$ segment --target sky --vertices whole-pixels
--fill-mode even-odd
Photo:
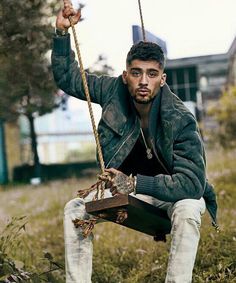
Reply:
[[[227,52],[236,34],[236,0],[177,0],[167,0],[163,1],[157,0],[141,0],[142,6],[145,29],[151,32],[167,42],[168,56],[170,59],[203,55],[223,53]],[[83,60],[85,67],[91,66],[96,60],[99,54],[104,54],[107,58],[107,62],[115,69],[115,75],[119,75],[125,67],[125,61],[126,55],[132,44],[132,24],[140,25],[140,21],[138,5],[138,0],[80,0],[80,3],[86,4],[81,14],[85,20],[78,24],[76,28],[81,50]]]
[[[230,47],[236,35],[236,0],[161,0],[141,0],[145,29],[166,41],[169,59],[215,54],[226,53]],[[85,5],[82,11],[83,21],[77,24],[76,29],[84,67],[86,68],[92,66],[97,59],[101,53],[107,57],[107,63],[114,68],[114,75],[120,75],[125,68],[125,61],[126,55],[132,44],[132,25],[141,25],[139,13],[138,0],[78,0]],[[69,109],[84,109],[87,104],[76,99],[69,99]],[[100,106],[93,106],[96,121],[98,121],[100,116]]]

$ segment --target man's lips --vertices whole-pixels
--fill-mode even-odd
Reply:
[[[145,96],[149,94],[150,92],[150,90],[145,88],[139,88],[138,90],[137,88],[137,93],[143,96]]]

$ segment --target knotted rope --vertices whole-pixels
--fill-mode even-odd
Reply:
[[[95,120],[92,107],[91,100],[88,87],[85,70],[84,70],[82,58],[80,50],[77,36],[75,28],[73,21],[73,17],[70,16],[69,19],[72,30],[73,35],[77,54],[79,63],[81,76],[84,90],[86,98],[93,131],[97,148],[98,158],[101,170],[101,174],[105,174],[105,168],[103,156],[98,133],[96,127]],[[103,199],[105,190],[106,182],[100,180],[92,185],[89,189],[81,190],[77,193],[79,197],[84,198],[89,195],[92,191],[97,190],[93,200],[99,200],[99,192],[100,194],[100,198]],[[72,221],[77,229],[79,226],[83,231],[83,236],[88,237],[91,233],[99,217],[95,217],[88,220],[80,219],[77,218]],[[110,179],[108,177],[107,181]]]
[[[86,74],[84,68],[78,40],[72,16],[70,16],[69,19],[72,30],[73,35],[77,54],[79,63],[81,76],[84,90],[88,106],[93,132],[95,139],[100,167],[101,169],[101,175],[105,176],[105,180],[99,180],[88,189],[78,191],[78,197],[84,198],[89,195],[92,191],[97,190],[97,191],[92,201],[98,200],[99,198],[103,199],[106,186],[110,179],[111,178],[109,174],[106,174],[105,169],[104,161],[102,151],[98,133],[95,122],[88,85],[87,83]],[[99,217],[95,217],[88,220],[75,219],[73,222],[76,228],[80,227],[82,228],[84,237],[87,237],[91,232]],[[138,0],[139,8],[141,23],[142,27],[143,41],[146,41],[144,24],[142,12],[141,2],[142,1]],[[127,213],[124,211],[118,211],[117,219],[117,223],[122,223],[127,217]],[[100,197],[99,195],[100,192]]]
[[[73,22],[73,17],[69,17],[69,19],[71,26],[73,34],[76,49],[79,63],[81,76],[85,94],[88,106],[91,121],[93,132],[95,139],[97,149],[98,157],[102,175],[105,171],[105,168],[103,156],[98,133],[96,127],[95,120],[92,107],[91,100],[88,87],[85,70],[84,71],[83,63],[79,46],[78,40]],[[97,189],[96,199],[95,200],[99,198],[99,191],[100,193],[100,199],[104,198],[104,192],[105,188],[104,185],[100,184],[100,182],[99,181],[96,187],[95,186],[96,184],[91,187],[87,190],[88,194],[92,191],[96,189]]]
[[[103,176],[103,180],[99,180],[88,189],[78,191],[77,194],[80,198],[84,198],[88,196],[92,191],[97,190],[96,194],[94,196],[92,201],[98,200],[99,198],[99,192],[103,192],[103,196],[100,197],[103,198],[104,196],[104,192],[106,187],[109,186],[109,182],[111,181],[111,176],[107,173],[105,172],[101,175]],[[74,224],[76,228],[81,228],[83,232],[82,232],[84,237],[88,237],[91,233],[94,227],[94,226],[99,218],[103,218],[100,216],[96,216],[87,220],[77,218],[71,221],[74,223]],[[122,219],[122,216],[119,216],[119,219]]]
[[[88,106],[93,132],[95,139],[97,149],[98,157],[99,162],[101,170],[101,174],[105,174],[105,168],[103,156],[100,142],[98,132],[96,127],[95,120],[93,112],[89,90],[87,82],[85,70],[84,70],[82,58],[80,50],[77,36],[75,28],[73,21],[73,17],[70,16],[69,19],[72,30],[73,35],[77,54],[79,63],[81,76],[84,90]],[[78,192],[79,196],[83,197],[83,195],[87,195],[91,192],[97,189],[97,193],[94,200],[97,200],[99,197],[99,191],[100,193],[100,198],[103,199],[104,197],[104,193],[105,187],[104,182],[100,181],[97,182],[97,183],[93,185],[88,189],[83,192],[81,191]],[[142,13],[141,0],[138,0],[139,9],[142,28],[143,40],[146,41],[145,31],[143,17]]]

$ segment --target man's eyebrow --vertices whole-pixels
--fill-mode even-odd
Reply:
[[[141,68],[137,67],[132,67],[131,70],[139,70],[137,71],[143,70]]]
[[[149,71],[153,71],[159,73],[159,70],[158,70],[154,68],[151,68],[147,70]]]
[[[139,71],[143,71],[143,69],[138,67],[133,67],[132,66],[131,71],[135,70]],[[159,73],[159,70],[154,68],[151,68],[146,70],[150,72],[151,71],[153,71]]]

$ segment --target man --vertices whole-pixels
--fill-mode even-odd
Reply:
[[[166,83],[166,75],[164,71],[164,54],[160,47],[154,43],[140,42],[132,47],[127,55],[126,68],[122,75],[117,78],[87,74],[87,81],[92,101],[101,105],[103,110],[98,129],[107,174],[111,175],[110,192],[106,190],[106,196],[120,194],[132,194],[136,197],[151,203],[162,209],[166,210],[171,220],[172,229],[171,234],[172,239],[166,277],[166,282],[179,283],[191,282],[193,268],[200,236],[199,232],[201,217],[205,209],[205,200],[215,224],[216,214],[216,206],[215,197],[212,187],[207,183],[205,173],[205,160],[204,149],[194,117],[171,91]],[[86,99],[84,93],[80,71],[70,46],[70,36],[67,31],[70,26],[68,17],[73,16],[74,25],[80,20],[80,11],[75,12],[68,0],[64,0],[64,9],[59,13],[56,23],[56,34],[54,38],[52,58],[52,64],[55,80],[58,86],[70,95],[82,99]],[[85,210],[85,201],[92,200],[90,195],[86,200],[80,199],[71,200],[65,207],[65,222],[66,270],[67,282],[86,283],[91,282],[92,264],[92,237],[84,238],[80,228],[76,229],[72,222],[75,218],[86,219],[90,217]]]

